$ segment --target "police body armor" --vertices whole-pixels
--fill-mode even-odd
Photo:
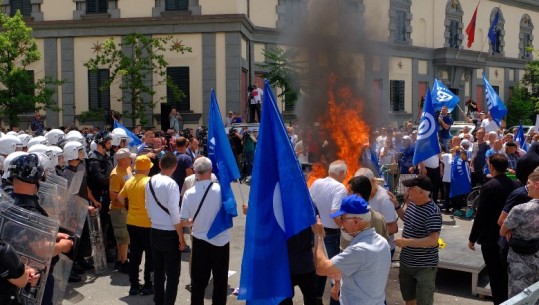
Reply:
[[[22,262],[40,272],[40,279],[36,286],[19,289],[18,296],[21,303],[25,305],[40,305],[42,299],[51,262],[59,226],[58,220],[53,219],[14,205],[14,200],[4,192],[0,190],[0,238],[11,245],[20,256]]]

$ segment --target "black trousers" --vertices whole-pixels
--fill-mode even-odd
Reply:
[[[292,288],[298,285],[303,295],[303,301],[305,305],[317,305],[316,288],[316,274],[314,270],[312,272],[300,274],[292,274],[291,276]],[[279,305],[293,305],[292,298],[287,298],[282,301]],[[294,289],[292,289],[293,293],[294,293]]]
[[[212,305],[225,305],[227,300],[228,276],[230,248],[228,243],[223,246],[215,246],[203,240],[192,237],[192,266],[191,283],[192,287],[191,296],[191,305],[203,305],[205,292],[211,274],[213,278],[213,286]]]
[[[130,239],[129,264],[129,278],[131,287],[139,287],[139,267],[141,263],[143,251],[145,254],[144,277],[144,285],[148,286],[152,286],[152,279],[151,275],[153,271],[153,258],[150,240],[150,228],[139,227],[131,225],[127,225],[127,227]]]
[[[437,203],[438,199],[438,197],[441,185],[442,182],[440,172],[440,168],[439,166],[435,168],[433,168],[425,167],[427,172],[427,175],[431,181],[433,186],[431,194],[432,198],[435,203]]]
[[[496,242],[493,244],[481,244],[481,249],[482,253],[486,266],[490,282],[493,299],[495,305],[502,303],[508,299],[508,283],[507,262],[502,261],[501,250]]]
[[[258,119],[259,124],[261,120],[261,104],[249,104],[250,116],[249,123],[254,123],[255,121],[255,112],[256,112]]]
[[[174,305],[177,295],[181,264],[181,252],[179,249],[179,237],[176,231],[167,231],[155,229],[151,229],[150,235],[154,266],[154,301],[156,305]],[[166,282],[166,290],[165,287],[165,280]]]

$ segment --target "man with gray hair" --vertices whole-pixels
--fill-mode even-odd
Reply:
[[[210,239],[206,236],[222,205],[221,190],[219,184],[211,182],[212,166],[211,160],[205,157],[200,157],[195,161],[193,166],[197,181],[194,186],[185,192],[180,213],[182,221],[182,226],[192,227],[192,254],[191,304],[198,305],[204,304],[205,291],[211,274],[213,278],[213,287],[212,304],[222,305],[226,304],[228,280],[229,257],[230,251],[229,244],[231,237],[230,230],[226,230]]]
[[[339,210],[343,199],[347,194],[346,188],[342,183],[347,174],[347,166],[345,162],[341,160],[337,160],[330,164],[328,172],[328,177],[315,180],[310,189],[310,193],[323,225],[325,234],[324,243],[327,250],[328,257],[331,258],[340,252],[340,217],[331,217],[331,214]],[[317,297],[320,303],[324,293],[327,277],[325,276],[318,276],[317,283]],[[337,300],[331,299],[329,304],[338,304]]]
[[[370,180],[372,188],[369,198],[367,198],[370,208],[378,212],[383,215],[387,224],[387,231],[389,235],[389,243],[392,257],[395,251],[394,234],[398,232],[398,227],[397,222],[398,218],[395,209],[395,207],[385,189],[378,184],[375,178],[373,173],[370,169],[366,168],[361,168],[356,171],[355,176],[364,176]]]

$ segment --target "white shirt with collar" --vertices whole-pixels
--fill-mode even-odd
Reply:
[[[169,211],[170,215],[165,212],[157,203],[150,189],[149,184],[150,182],[147,183],[145,189],[145,203],[147,212],[151,222],[151,227],[158,230],[175,231],[175,225],[179,224],[181,221],[179,206],[180,193],[177,183],[171,178],[161,174],[157,174],[151,178],[151,181],[155,195],[161,204]]]
[[[193,223],[192,230],[192,235],[198,239],[203,240],[215,246],[223,246],[230,242],[231,236],[230,230],[226,230],[211,239],[208,239],[207,234],[211,227],[222,205],[221,190],[219,184],[213,183],[200,209],[199,213]],[[201,202],[203,196],[211,181],[209,180],[197,181],[194,186],[186,191],[183,198],[180,214],[182,219],[192,219],[194,216]]]

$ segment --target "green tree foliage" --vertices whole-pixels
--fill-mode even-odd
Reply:
[[[299,53],[293,49],[286,50],[280,47],[274,47],[276,48],[262,50],[266,59],[263,64],[259,64],[259,66],[267,71],[266,77],[272,86],[280,88],[281,92],[278,96],[285,105],[290,109],[292,108],[297,100],[300,86],[300,79],[301,63],[298,59]]]
[[[58,111],[57,102],[52,99],[54,93],[56,88],[61,82],[47,77],[40,79],[34,81],[33,76],[26,69],[32,63],[40,60],[40,54],[35,41],[31,36],[32,29],[26,26],[21,14],[18,11],[15,16],[11,17],[0,13],[0,90],[0,115],[6,116],[10,126],[17,126],[20,120],[19,115],[23,113],[31,113],[38,110],[47,109]]]
[[[116,101],[130,103],[132,107],[131,111],[124,111],[125,116],[132,119],[133,127],[138,120],[143,127],[149,123],[146,114],[147,110],[153,109],[158,102],[166,100],[166,96],[156,97],[154,87],[166,84],[173,89],[176,101],[183,97],[177,86],[167,77],[166,70],[168,63],[163,56],[166,50],[182,54],[193,51],[190,47],[182,45],[180,41],[173,41],[171,36],[160,38],[155,38],[136,33],[132,33],[124,37],[123,41],[117,45],[112,38],[105,41],[97,55],[84,65],[91,70],[96,70],[100,68],[108,68],[111,74],[108,82],[103,85],[108,88],[112,83],[119,82],[120,89],[125,93]],[[149,82],[152,75],[158,75],[161,80],[153,83]]]
[[[531,96],[527,88],[518,86],[513,89],[513,92],[511,97],[507,104],[508,112],[506,119],[507,122],[507,126],[511,126],[518,125],[521,120],[523,125],[534,125],[534,118],[533,116],[535,104],[532,100]]]

